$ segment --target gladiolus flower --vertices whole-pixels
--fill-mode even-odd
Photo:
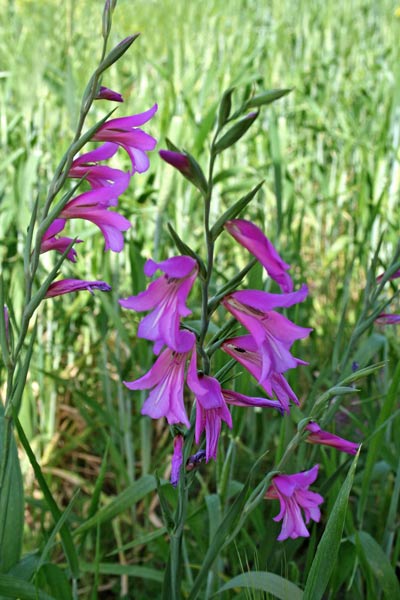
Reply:
[[[288,538],[309,537],[309,533],[305,525],[311,519],[318,523],[320,519],[320,511],[319,506],[324,500],[322,496],[314,492],[309,491],[308,488],[317,478],[319,465],[315,465],[311,470],[289,475],[278,475],[273,477],[272,484],[266,492],[265,498],[270,499],[279,499],[280,503],[280,512],[273,520],[280,521],[283,519],[282,529],[277,539],[278,541],[282,541]],[[302,514],[303,510],[305,518],[305,524]]]
[[[400,314],[392,313],[381,313],[375,320],[375,322],[381,325],[395,324],[400,323]]]
[[[86,290],[92,293],[94,289],[107,292],[111,290],[111,286],[102,281],[91,281],[76,279],[64,279],[51,283],[45,296],[45,298],[49,298],[62,295],[68,293],[78,291]]]
[[[221,348],[246,368],[255,378],[269,396],[276,397],[282,410],[289,413],[290,400],[298,405],[299,401],[296,395],[282,374],[275,372],[269,373],[267,377],[262,377],[262,356],[258,350],[256,343],[251,335],[247,335],[228,339],[222,344]],[[298,359],[294,359],[296,362],[296,366],[302,364],[308,364]]]
[[[152,108],[142,113],[132,116],[118,118],[107,121],[101,126],[95,134],[92,139],[96,141],[101,141],[112,142],[124,148],[130,157],[132,165],[132,173],[137,172],[145,172],[149,167],[149,161],[146,152],[154,149],[157,142],[154,138],[137,127],[151,119],[157,110],[157,103]]]
[[[65,223],[65,219],[55,219],[43,236],[41,244],[41,248],[40,252],[44,253],[51,250],[55,250],[60,253],[63,254],[74,239],[67,237],[56,237],[56,234],[63,230]],[[72,262],[76,262],[76,258],[77,254],[74,248],[71,248],[65,257]],[[77,239],[75,243],[82,243],[82,240]]]
[[[180,477],[180,473],[183,460],[183,449],[184,439],[182,435],[179,434],[174,437],[174,447],[171,466],[171,474],[170,481],[173,486],[176,487],[179,481]]]
[[[243,246],[251,252],[260,262],[264,267],[271,278],[277,282],[283,292],[291,292],[293,289],[293,282],[287,271],[291,266],[284,262],[271,242],[255,224],[249,221],[240,219],[233,219],[225,223],[225,227],[230,234]]]
[[[108,100],[122,103],[124,102],[123,98],[121,94],[101,85],[99,91],[95,99],[104,99]]]
[[[166,417],[169,424],[184,423],[189,429],[190,425],[184,405],[184,385],[185,367],[190,351],[181,353],[176,352],[169,348],[166,348],[157,359],[153,366],[145,375],[134,381],[130,382],[123,382],[129,389],[134,390],[151,389],[150,393],[143,405],[141,413],[155,419]],[[195,340],[195,336],[190,332],[184,330],[183,334],[189,338],[185,345],[193,347]]]
[[[109,200],[109,206],[115,206],[119,195],[125,191],[129,185],[130,179],[130,174],[120,170],[103,165],[98,164],[99,162],[111,158],[118,151],[118,144],[106,143],[96,149],[81,155],[74,159],[68,175],[72,178],[81,179],[83,178],[87,180],[93,190],[104,187],[118,185],[114,189],[115,193],[115,197]]]
[[[160,157],[166,162],[178,170],[186,177],[190,178],[192,174],[191,164],[188,157],[181,153],[173,151],[167,150],[160,150],[159,153]]]
[[[218,442],[221,429],[221,421],[224,420],[231,429],[232,425],[232,419],[229,410],[226,405],[222,392],[220,383],[214,378],[203,374],[198,374],[196,363],[197,361],[196,352],[194,349],[189,365],[187,377],[187,385],[196,397],[196,411],[195,440],[198,445],[202,434],[205,429],[206,441],[206,461],[208,462],[210,458],[216,459]]]
[[[246,290],[235,292],[225,297],[222,302],[226,309],[237,318],[240,323],[250,332],[262,357],[262,368],[260,379],[265,380],[273,373],[281,373],[298,365],[299,361],[289,351],[295,340],[308,337],[311,329],[298,326],[282,315],[270,309],[277,307],[287,307],[304,300],[308,292],[307,286],[303,286],[299,291],[286,294],[270,294],[266,292],[251,290]]]
[[[277,409],[282,415],[283,411],[281,404],[278,400],[272,400],[260,397],[252,397],[245,395],[239,393],[231,390],[222,389],[222,394],[226,403],[229,404],[242,407],[249,407],[272,408]]]
[[[307,436],[306,441],[313,444],[318,444],[330,446],[336,449],[350,454],[355,455],[359,447],[359,444],[351,442],[345,439],[321,429],[316,422],[310,422],[305,429],[311,433]]]
[[[119,253],[123,248],[124,241],[121,232],[131,228],[131,223],[120,214],[106,210],[112,205],[123,186],[115,185],[87,191],[81,194],[66,204],[59,216],[64,219],[73,219],[78,218],[87,220],[92,222],[99,227],[103,234],[105,241],[105,250],[109,249]]]
[[[161,270],[165,275],[150,283],[146,291],[119,301],[122,307],[137,311],[153,310],[153,311],[141,320],[138,330],[138,336],[155,342],[154,351],[157,355],[164,344],[177,352],[184,352],[191,348],[184,347],[189,340],[184,331],[179,329],[180,318],[188,316],[191,312],[185,303],[197,275],[198,269],[196,261],[188,256],[176,256],[158,263],[150,259],[145,263],[144,271],[147,276],[152,276],[157,270]]]
[[[396,271],[389,277],[389,280],[393,280],[400,277],[400,269]],[[385,274],[386,273],[383,273],[377,277],[376,280],[378,282],[380,282],[383,278]]]

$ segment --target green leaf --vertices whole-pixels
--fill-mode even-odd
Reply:
[[[39,590],[32,584],[20,579],[14,577],[10,575],[6,575],[0,574],[0,593],[3,597],[24,600],[56,600],[56,598],[44,592]]]
[[[211,235],[214,242],[223,230],[225,223],[229,220],[236,218],[244,209],[251,201],[255,196],[262,186],[265,180],[263,180],[245,196],[241,198],[224,212],[221,216],[216,222],[213,226],[211,230]]]
[[[221,152],[234,144],[244,135],[254,122],[258,116],[259,112],[251,112],[247,116],[236,123],[216,142],[213,149],[216,154]]]
[[[229,117],[231,109],[232,103],[232,95],[234,91],[234,87],[228,89],[224,92],[220,103],[218,115],[218,129],[221,129],[227,121]]]
[[[164,577],[163,571],[145,567],[133,565],[126,565],[111,563],[103,563],[97,564],[81,563],[81,570],[84,572],[94,573],[96,571],[101,574],[106,574],[119,576],[123,575],[127,575],[131,577],[137,577],[141,579],[147,579],[162,582]]]
[[[114,498],[109,504],[98,511],[97,514],[90,518],[77,529],[74,533],[81,533],[97,525],[110,520],[122,512],[131,507],[142,499],[149,493],[156,489],[156,481],[154,476],[150,475],[145,475],[126,488],[123,492]]]
[[[141,34],[137,33],[136,34],[128,36],[112,49],[99,66],[97,70],[98,74],[103,72],[122,57],[132,44],[139,36]]]
[[[389,599],[400,598],[400,585],[394,570],[390,562],[381,547],[369,533],[363,531],[359,531],[357,536],[364,552],[365,559],[379,583],[380,587],[383,591],[385,597]]]
[[[50,591],[58,600],[72,600],[71,586],[63,570],[59,566],[48,563],[43,565],[42,565],[37,575],[37,583],[43,588]]]
[[[282,600],[302,600],[303,596],[302,590],[288,580],[276,574],[263,571],[246,572],[235,577],[225,584],[218,590],[217,594],[236,588],[243,587],[266,592]]]
[[[245,103],[245,109],[255,108],[272,103],[291,92],[294,88],[288,88],[284,89],[276,89],[265,91],[258,95],[254,96],[249,100]]]
[[[1,464],[4,469],[3,478],[0,496],[0,572],[6,572],[18,562],[21,554],[24,520],[24,495],[22,478],[16,445],[10,421],[2,415],[0,417],[0,457],[6,462]]]
[[[181,254],[189,256],[193,258],[198,263],[201,276],[205,278],[206,272],[206,268],[203,261],[199,255],[195,252],[186,244],[181,239],[173,227],[169,222],[167,225],[170,234],[177,248]]]
[[[323,596],[334,568],[339,551],[344,525],[349,496],[360,451],[358,451],[349,470],[348,474],[339,492],[320,542],[308,576],[304,593],[304,600],[320,600]]]

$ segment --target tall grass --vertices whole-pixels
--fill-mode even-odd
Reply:
[[[382,361],[383,367],[356,381],[353,393],[327,401],[327,421],[340,435],[364,443],[351,492],[338,554],[326,598],[361,598],[395,597],[394,573],[399,564],[398,505],[400,487],[398,395],[400,350],[395,328],[370,325],[358,338],[351,337],[366,301],[365,290],[389,263],[398,243],[400,178],[400,122],[399,19],[395,19],[393,2],[303,0],[299,2],[242,0],[195,2],[119,0],[113,26],[114,43],[136,30],[142,34],[129,55],[113,68],[104,84],[123,93],[126,100],[118,114],[138,113],[157,101],[160,109],[149,129],[163,148],[166,136],[205,163],[217,106],[224,89],[235,85],[236,103],[247,89],[294,88],[290,95],[264,110],[256,125],[237,147],[224,154],[217,166],[220,180],[213,218],[264,178],[265,185],[247,214],[263,227],[287,261],[295,266],[294,282],[310,284],[309,300],[291,313],[297,323],[315,328],[311,339],[302,343],[302,357],[310,362],[291,383],[301,399],[303,412],[293,408],[291,418],[234,408],[234,431],[224,432],[216,466],[203,467],[197,472],[184,539],[184,592],[190,590],[219,525],[245,483],[250,467],[267,452],[253,476],[254,485],[284,452],[302,415],[309,413],[316,398],[351,373],[352,362],[360,369]],[[20,416],[22,427],[60,510],[65,510],[80,568],[79,590],[83,598],[158,597],[169,546],[153,475],[168,479],[171,445],[168,427],[140,416],[141,396],[128,393],[121,382],[146,372],[152,361],[148,343],[135,337],[139,317],[119,312],[118,298],[141,291],[146,284],[142,269],[145,257],[165,258],[174,251],[166,224],[202,253],[199,196],[153,153],[150,172],[134,178],[134,188],[121,198],[122,211],[133,223],[122,255],[105,254],[95,228],[85,231],[85,252],[70,273],[83,278],[89,273],[112,284],[113,294],[94,298],[82,294],[47,303],[40,312],[37,346]],[[98,30],[103,2],[0,0],[0,78],[0,258],[15,312],[23,300],[22,246],[34,200],[44,194],[51,175],[74,131],[80,95],[99,55]],[[311,539],[277,543],[276,507],[265,501],[253,511],[234,540],[216,558],[201,593],[210,595],[235,575],[258,570],[280,575],[304,589],[325,522],[311,529]],[[63,567],[56,572],[60,587],[68,557],[53,532],[54,520],[24,451],[20,448],[26,488],[26,520],[25,553],[46,550],[43,585],[52,591],[50,561]],[[289,464],[294,473],[318,461],[324,473],[325,516],[331,514],[350,462],[333,451],[303,445]],[[216,264],[220,285],[244,259],[224,238],[219,243]],[[249,376],[237,376],[237,391],[257,392]],[[253,269],[247,280],[250,286],[264,287],[261,270]],[[161,487],[167,503],[176,505],[176,492],[168,484]],[[251,586],[236,597],[266,597]],[[395,282],[387,284],[380,298],[390,298],[396,291]],[[37,567],[37,554],[32,554],[24,574]],[[99,104],[92,121],[105,115]],[[216,355],[217,369],[227,360]],[[72,232],[81,235],[78,222]]]

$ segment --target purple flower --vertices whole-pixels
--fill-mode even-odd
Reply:
[[[255,378],[269,396],[276,397],[282,410],[289,413],[290,400],[298,405],[299,401],[296,395],[282,374],[277,372],[270,373],[264,378],[262,374],[262,356],[259,351],[256,343],[251,335],[247,335],[228,339],[222,344],[221,348],[246,368]],[[308,364],[296,358],[296,365],[303,364]]]
[[[124,148],[130,157],[132,165],[132,173],[137,172],[141,173],[145,171],[149,168],[149,160],[145,152],[153,150],[157,142],[154,138],[137,127],[149,121],[157,110],[157,103],[150,109],[142,113],[128,117],[123,117],[110,120],[104,123],[95,134],[92,139],[96,141],[101,141],[112,142]]]
[[[108,207],[114,203],[120,192],[121,186],[116,184],[112,186],[94,189],[84,192],[66,204],[59,216],[64,219],[73,219],[78,218],[90,221],[99,227],[103,234],[105,241],[105,250],[109,249],[119,253],[123,248],[124,241],[121,232],[125,231],[131,227],[131,223],[124,217],[118,213],[107,211]]]
[[[95,99],[104,99],[121,103],[124,102],[122,95],[106,87],[102,86],[101,85],[99,91]]]
[[[106,283],[102,281],[91,281],[76,279],[64,279],[51,283],[45,296],[45,298],[49,298],[62,295],[68,293],[77,291],[86,290],[92,293],[92,291],[97,289],[101,291],[110,291],[111,287]]]
[[[216,459],[218,442],[221,429],[221,420],[225,421],[230,428],[232,427],[232,420],[229,410],[226,405],[222,392],[220,383],[214,378],[203,374],[198,374],[196,363],[197,361],[196,352],[194,349],[189,365],[187,377],[187,385],[196,397],[196,411],[195,440],[198,445],[200,442],[201,435],[205,430],[206,442],[206,461],[208,462],[210,458]]]
[[[288,538],[309,537],[309,533],[305,525],[301,510],[303,510],[306,524],[311,519],[318,523],[320,519],[320,511],[319,506],[324,500],[322,496],[316,493],[309,491],[308,488],[317,478],[319,465],[315,465],[311,470],[289,475],[278,475],[273,478],[272,483],[266,493],[265,498],[270,499],[279,499],[280,503],[280,512],[273,520],[280,521],[283,519],[282,529],[277,539],[278,541],[282,541]]]
[[[154,351],[157,355],[164,344],[177,352],[185,352],[191,348],[185,346],[189,340],[184,331],[180,330],[180,318],[188,316],[191,312],[185,303],[197,275],[198,269],[196,261],[188,256],[176,256],[158,263],[150,259],[145,263],[144,271],[147,276],[152,276],[157,270],[161,270],[165,275],[150,283],[146,291],[119,301],[122,307],[137,311],[153,310],[153,311],[141,320],[138,330],[138,336],[155,342]]]
[[[250,332],[256,344],[257,350],[262,355],[262,368],[260,379],[265,380],[273,373],[281,373],[298,365],[300,361],[291,355],[290,349],[295,340],[308,337],[311,329],[298,326],[282,315],[270,309],[277,307],[287,307],[304,300],[308,292],[307,286],[303,285],[299,291],[286,294],[275,294],[254,290],[237,291],[225,297],[222,302],[226,309],[237,318],[240,323]]]
[[[190,351],[180,353],[176,352],[169,348],[166,348],[157,359],[153,366],[145,375],[134,381],[124,383],[129,389],[134,390],[151,389],[150,393],[143,405],[141,413],[155,419],[166,417],[169,424],[184,423],[189,429],[190,425],[184,405],[184,385],[185,367]],[[195,341],[195,336],[191,332],[186,331],[182,332],[190,339],[192,348]],[[187,346],[190,346],[188,338]]]
[[[346,453],[355,455],[359,447],[359,444],[351,442],[345,439],[321,429],[316,422],[311,421],[305,428],[310,433],[306,439],[307,442],[314,444],[318,444],[330,446]]]
[[[381,313],[375,320],[375,322],[381,325],[394,324],[400,323],[400,314],[392,313]]]
[[[171,474],[170,481],[173,486],[176,487],[179,481],[180,477],[181,468],[183,460],[183,449],[184,439],[182,435],[179,434],[174,437],[174,447],[171,466]]]
[[[117,204],[118,196],[122,194],[129,186],[130,178],[130,174],[120,170],[103,165],[97,164],[101,161],[111,158],[118,151],[118,144],[106,143],[96,149],[81,155],[74,159],[68,175],[72,178],[80,179],[85,178],[93,189],[117,185],[114,189],[115,193],[115,197],[109,200],[109,206]]]
[[[396,271],[389,277],[389,280],[393,280],[400,277],[400,269]],[[376,279],[377,282],[380,282],[383,278],[385,274],[386,273],[381,273]]]
[[[190,162],[187,156],[181,153],[173,151],[167,150],[160,150],[159,153],[160,157],[166,162],[174,167],[178,170],[185,176],[190,178],[192,175],[192,170]]]
[[[259,228],[250,221],[239,219],[235,219],[226,222],[225,227],[230,234],[243,246],[251,252],[262,264],[271,278],[278,283],[283,292],[291,292],[293,289],[293,283],[291,277],[286,272],[291,266],[284,262],[277,252],[274,246]]]
[[[74,239],[67,237],[56,237],[56,234],[63,230],[65,223],[65,219],[55,219],[43,236],[41,244],[41,248],[40,252],[44,253],[51,250],[55,250],[60,253],[63,254]],[[76,262],[76,258],[77,254],[74,248],[71,248],[67,254],[66,258],[72,262]],[[75,243],[82,243],[82,240],[77,239]]]
[[[231,390],[222,389],[222,394],[226,403],[229,404],[242,407],[247,407],[276,408],[281,414],[283,411],[281,404],[278,400],[272,400],[260,397],[250,397]]]

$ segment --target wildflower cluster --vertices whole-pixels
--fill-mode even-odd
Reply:
[[[146,152],[155,148],[156,140],[138,127],[149,121],[157,110],[157,105],[140,114],[109,120],[102,124],[93,136],[91,141],[100,141],[104,142],[101,146],[74,159],[68,173],[69,178],[84,181],[89,185],[89,189],[69,200],[63,207],[58,216],[52,223],[43,236],[41,244],[41,253],[54,250],[62,254],[67,251],[66,258],[75,263],[78,256],[73,244],[82,242],[82,240],[57,235],[64,229],[66,222],[72,219],[80,219],[92,222],[99,228],[105,239],[105,250],[120,252],[123,248],[124,242],[122,233],[131,227],[131,223],[122,215],[109,209],[117,206],[119,197],[126,191],[134,174],[146,171],[150,165]],[[105,282],[68,279],[51,283],[45,297],[50,297],[84,289],[107,291],[111,289]],[[103,163],[116,154],[120,146],[129,154],[132,168],[127,172],[109,166]],[[102,87],[98,98],[121,101],[122,96]]]
[[[305,300],[309,290],[306,285],[293,292],[293,282],[288,272],[291,266],[284,262],[270,241],[254,223],[241,219],[230,219],[224,225],[227,232],[262,264],[270,278],[280,286],[282,292],[278,294],[255,290],[236,290],[221,297],[221,305],[248,331],[246,335],[225,339],[220,348],[243,366],[255,378],[267,397],[251,397],[223,387],[218,380],[200,369],[198,358],[200,350],[198,336],[182,326],[182,319],[192,312],[185,303],[199,273],[199,263],[190,256],[175,256],[158,263],[150,259],[145,264],[144,273],[151,277],[158,270],[164,274],[152,282],[144,292],[119,300],[122,307],[136,311],[150,311],[139,323],[137,336],[153,341],[153,350],[157,358],[150,370],[139,379],[123,382],[131,390],[151,390],[142,407],[142,413],[154,419],[165,417],[170,425],[190,426],[184,399],[185,381],[195,400],[195,440],[198,445],[205,432],[205,460],[216,459],[222,421],[231,429],[232,419],[229,406],[273,408],[282,414],[290,412],[290,403],[299,404],[299,400],[284,375],[287,371],[307,363],[291,354],[291,348],[296,340],[307,338],[312,329],[298,326],[275,309],[290,307]],[[307,522],[310,518],[318,522],[320,515],[318,505],[323,501],[322,497],[306,489],[317,478],[318,464],[310,472],[275,476],[265,498],[280,498],[281,512],[275,519],[284,521],[279,539],[309,535],[302,519],[300,507],[304,510]],[[311,422],[307,427],[309,442],[329,445],[352,454],[356,453],[357,445],[322,430],[317,423]],[[171,481],[174,486],[178,484],[183,460],[183,436],[179,432],[174,439]]]

